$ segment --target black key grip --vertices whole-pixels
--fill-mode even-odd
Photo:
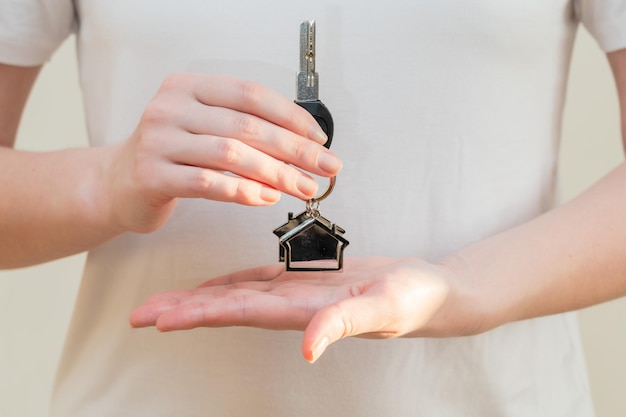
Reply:
[[[296,101],[294,102],[307,110],[315,119],[328,137],[327,142],[323,146],[329,149],[332,141],[334,130],[334,124],[331,113],[325,105],[319,100],[313,101]]]

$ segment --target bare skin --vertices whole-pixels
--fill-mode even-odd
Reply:
[[[289,100],[262,86],[233,78],[178,74],[168,78],[146,110],[135,131],[117,146],[46,153],[30,153],[11,150],[23,105],[40,68],[21,68],[0,65],[0,144],[1,188],[6,198],[0,199],[0,267],[15,267],[28,265],[86,250],[128,231],[150,232],[159,228],[168,218],[180,197],[194,197],[254,205],[273,204],[283,192],[299,198],[310,198],[318,189],[309,176],[295,168],[328,177],[338,173],[342,163],[320,145],[325,139],[312,118]],[[472,245],[434,265],[418,259],[367,258],[347,260],[343,274],[283,272],[281,264],[257,268],[213,279],[196,289],[153,296],[130,316],[133,326],[154,326],[163,331],[239,325],[276,329],[304,329],[302,351],[306,360],[315,361],[331,343],[346,337],[441,337],[479,333],[512,321],[576,309],[626,295],[626,209],[626,165],[621,165],[580,197],[525,224]],[[620,98],[623,128],[626,111],[626,50],[609,54]],[[224,175],[225,169],[238,175]]]
[[[135,327],[155,326],[162,331],[182,330],[198,327],[247,326],[266,328],[303,330],[302,355],[309,361],[316,361],[329,345],[345,337],[356,336],[372,338],[407,337],[441,337],[477,334],[509,322],[574,310],[626,295],[626,199],[626,163],[621,165],[577,198],[527,223],[466,247],[435,265],[416,259],[363,258],[347,260],[343,273],[302,273],[284,272],[282,265],[272,265],[234,273],[208,281],[196,289],[154,295],[132,313],[130,320]],[[609,54],[620,98],[623,127],[626,119],[626,49]]]
[[[116,146],[42,153],[11,150],[23,105],[40,68],[22,68],[0,64],[0,96],[0,167],[0,188],[6,198],[0,199],[0,268],[12,268],[30,265],[85,251],[128,231],[146,233],[155,231],[165,223],[173,211],[179,198],[199,198],[257,206],[274,204],[285,193],[303,199],[313,198],[319,185],[307,172],[330,178],[341,170],[342,162],[323,146],[327,138],[310,114],[282,95],[261,85],[231,77],[190,74],[175,74],[168,77],[146,109],[134,132]]]

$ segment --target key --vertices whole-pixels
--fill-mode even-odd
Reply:
[[[320,215],[319,206],[320,201],[327,197],[329,192],[321,196],[307,201],[306,210],[295,217],[292,212],[288,213],[288,222],[272,231],[279,239],[279,261],[285,263],[287,271],[341,271],[343,267],[343,253],[350,242],[343,237],[346,230]],[[333,189],[335,181],[333,177],[329,190]]]
[[[297,75],[297,93],[295,103],[307,110],[316,120],[328,137],[327,142],[323,145],[327,148],[330,148],[334,131],[334,123],[330,112],[326,106],[319,100],[319,75],[315,70],[316,49],[315,42],[315,21],[302,21],[300,25],[300,62],[299,71]]]
[[[343,252],[350,242],[343,237],[345,230],[322,216],[319,210],[319,203],[330,195],[335,185],[336,178],[332,176],[328,189],[321,195],[307,201],[305,211],[295,216],[289,212],[287,222],[272,232],[279,238],[279,261],[284,262],[287,271],[341,271],[343,267]],[[318,99],[318,74],[315,70],[315,25],[314,21],[301,22],[300,43],[300,69],[297,80],[297,98],[296,103],[303,107],[313,115],[329,138],[325,146],[329,149],[332,138],[334,125],[330,113],[324,104]]]

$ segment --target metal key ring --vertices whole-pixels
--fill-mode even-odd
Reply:
[[[334,188],[336,182],[336,178],[335,176],[330,178],[330,182],[328,187],[324,193],[317,197],[314,197],[307,201],[311,204],[318,203],[328,197],[332,192]]]

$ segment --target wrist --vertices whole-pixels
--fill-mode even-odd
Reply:
[[[490,330],[502,324],[498,319],[500,315],[494,310],[497,304],[490,295],[490,291],[484,287],[483,277],[476,268],[472,261],[461,252],[457,252],[448,256],[439,262],[438,266],[445,269],[448,273],[451,289],[447,304],[450,311],[450,316],[456,317],[460,324],[456,331],[459,336],[466,336],[479,334]]]
[[[112,193],[111,174],[115,167],[114,161],[119,150],[117,145],[108,147],[92,148],[92,160],[88,169],[89,174],[85,176],[78,191],[83,213],[88,217],[87,224],[92,224],[95,230],[100,230],[104,236],[114,237],[129,230],[127,229],[120,220],[117,214],[117,200]]]

